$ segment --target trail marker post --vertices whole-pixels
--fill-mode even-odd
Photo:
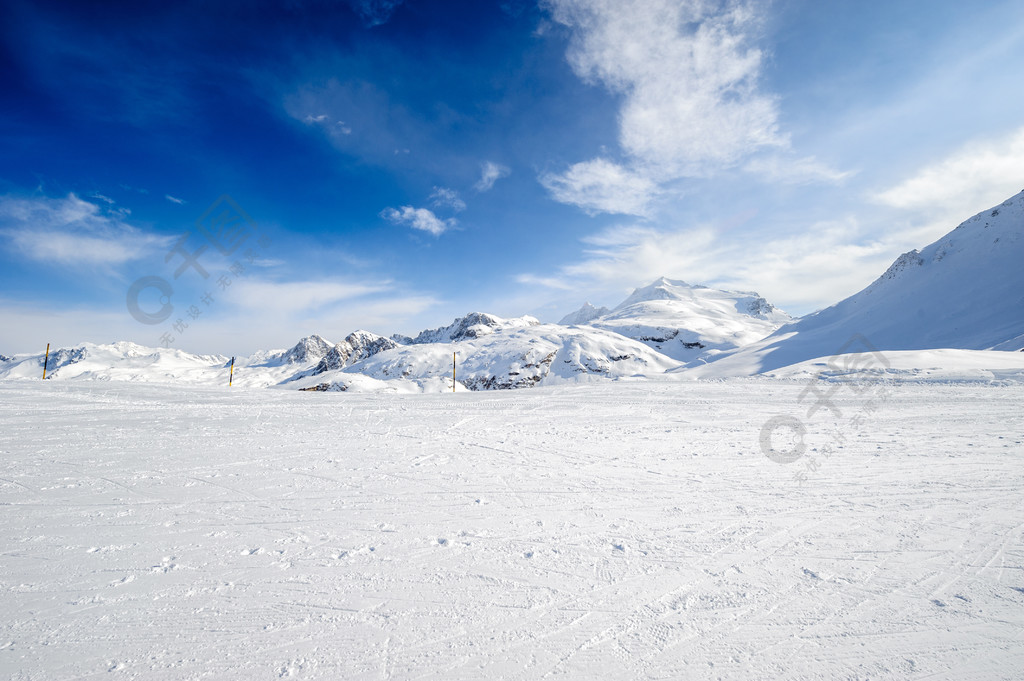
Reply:
[[[48,356],[50,345],[48,342],[44,359],[44,363],[43,380],[45,380],[47,371],[48,363]]]
[[[232,357],[231,360],[230,364],[229,379],[229,387],[231,387],[233,382],[233,368],[235,361],[235,357]]]

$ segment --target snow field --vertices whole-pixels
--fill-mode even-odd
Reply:
[[[846,427],[845,444],[801,485],[793,479],[802,462],[781,466],[762,455],[757,439],[764,421],[782,412],[804,419],[803,381],[741,379],[718,382],[609,384],[434,395],[307,393],[128,383],[0,382],[0,510],[0,676],[16,679],[534,679],[554,677],[634,679],[1018,679],[1024,677],[1024,415],[1024,386],[897,384],[861,428]],[[863,397],[847,389],[832,398],[845,413],[856,413]],[[824,420],[807,420],[811,451],[826,440]]]

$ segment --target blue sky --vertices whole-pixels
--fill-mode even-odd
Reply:
[[[296,0],[280,3],[62,3],[13,1],[0,9],[0,89],[0,353],[37,351],[40,346],[121,340],[231,355],[287,345],[314,331],[336,341],[357,327],[387,334],[440,326],[471,310],[554,321],[586,301],[610,306],[660,275],[723,288],[757,291],[794,315],[825,307],[869,284],[900,253],[933,241],[963,220],[1024,189],[1024,5],[1018,2],[609,0]],[[218,224],[236,229],[237,242],[216,241]],[[136,315],[126,302],[136,283]]]

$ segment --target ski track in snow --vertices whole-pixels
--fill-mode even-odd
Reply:
[[[609,384],[504,392],[425,395],[294,393],[133,384],[0,383],[0,509],[0,676],[13,679],[539,679],[543,678],[886,679],[1018,679],[1024,677],[1024,386],[894,384],[890,398],[801,486],[792,479],[801,464],[779,465],[762,456],[757,440],[762,423],[779,412],[802,416],[802,381],[738,380],[711,383]],[[858,396],[848,391],[834,397],[840,407],[854,412]]]

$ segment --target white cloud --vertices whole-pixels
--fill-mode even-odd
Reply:
[[[507,177],[511,172],[508,167],[489,161],[485,161],[481,167],[481,177],[473,187],[479,192],[485,192],[490,190],[497,180]]]
[[[461,199],[456,191],[449,188],[435,186],[432,192],[428,198],[433,206],[450,208],[457,212],[465,210],[466,206],[465,202]]]
[[[972,142],[944,159],[921,169],[913,176],[887,190],[877,193],[872,197],[875,201],[891,207],[918,213],[924,218],[932,217],[947,220],[949,216],[962,220],[1003,201],[1024,189],[1024,127],[999,139]]]
[[[188,202],[184,200],[165,193],[165,199],[171,202],[179,205],[183,205]]]
[[[315,310],[344,301],[388,290],[391,285],[387,281],[376,283],[361,283],[331,280],[276,282],[246,277],[238,279],[228,290],[228,300],[247,309],[255,310],[299,313],[306,310]]]
[[[601,158],[575,164],[562,174],[544,174],[539,179],[555,199],[560,202],[577,206],[590,214],[602,212],[643,216],[647,214],[648,206],[657,190],[655,183],[643,176],[608,160]]]
[[[516,283],[527,285],[536,285],[551,289],[570,291],[575,289],[574,285],[559,277],[550,277],[540,276],[528,273],[524,273],[515,276]]]
[[[42,262],[67,266],[113,266],[140,259],[168,246],[171,239],[145,233],[123,222],[124,212],[104,213],[100,206],[81,199],[72,193],[64,198],[21,198],[9,196],[0,197],[0,233],[7,237],[14,250],[31,259]]]
[[[556,21],[569,27],[573,33],[567,58],[576,74],[624,96],[619,118],[619,141],[636,174],[667,180],[708,175],[720,169],[733,166],[755,151],[771,147],[786,148],[789,140],[779,133],[777,99],[757,90],[763,55],[753,44],[758,18],[751,4],[740,2],[719,3],[702,0],[547,0],[547,5]],[[576,204],[572,193],[560,192],[554,198]],[[592,201],[592,209],[605,209]],[[546,186],[559,186],[549,180]]]
[[[395,224],[403,224],[415,229],[425,231],[435,236],[439,236],[448,230],[456,226],[457,222],[454,218],[440,219],[431,210],[424,208],[415,208],[411,206],[403,206],[398,209],[391,207],[385,209],[380,213],[381,217]]]
[[[325,114],[320,114],[316,115],[308,114],[302,120],[308,125],[310,125],[318,123],[322,123],[328,119],[328,116]]]
[[[858,291],[881,274],[897,254],[921,243],[907,243],[907,233],[871,235],[858,219],[848,218],[813,223],[804,229],[774,238],[736,238],[736,234],[722,235],[721,225],[707,225],[685,230],[659,229],[629,224],[610,227],[584,239],[587,248],[581,258],[545,275],[525,273],[516,278],[519,283],[541,285],[558,291],[569,289],[581,292],[581,298],[612,304],[618,303],[623,291],[649,283],[661,275],[701,284],[734,290],[756,291],[789,312],[800,314],[834,303]]]
[[[762,177],[767,180],[778,183],[798,185],[809,184],[829,184],[838,185],[856,173],[850,171],[839,171],[832,168],[812,157],[795,158],[774,154],[753,159],[744,165],[743,169],[748,172]]]

